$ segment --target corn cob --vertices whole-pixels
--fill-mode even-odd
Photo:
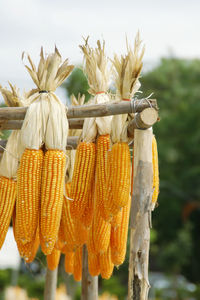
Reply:
[[[76,245],[75,236],[75,230],[74,223],[71,217],[70,210],[70,206],[69,201],[66,197],[69,197],[70,193],[71,183],[66,183],[65,186],[66,196],[64,199],[62,212],[60,226],[58,237],[58,238],[62,243],[64,247],[63,247],[62,251],[66,252],[67,251],[74,251]]]
[[[97,206],[95,204],[94,220],[93,235],[95,250],[96,253],[101,253],[107,251],[110,241],[111,225],[110,223],[106,221],[102,218]]]
[[[60,259],[60,254],[62,253],[58,250],[54,248],[51,254],[46,256],[48,268],[49,269],[53,271],[54,270],[58,267]]]
[[[47,255],[51,253],[54,247],[57,237],[59,229],[62,210],[64,194],[63,188],[64,188],[65,167],[66,163],[66,157],[64,151],[54,150],[48,150],[45,155],[44,160],[42,174],[41,200],[40,223],[40,239],[42,251]]]
[[[82,278],[82,247],[80,247],[76,249],[74,256],[74,263],[73,272],[74,280],[76,281],[80,281]]]
[[[9,227],[12,216],[16,198],[16,182],[12,179],[7,178],[2,176],[0,176],[0,226],[0,250],[3,244]]]
[[[158,196],[159,192],[159,176],[158,161],[158,157],[157,144],[155,136],[153,134],[152,141],[152,155],[153,173],[153,190],[152,203],[156,204]]]
[[[89,272],[91,276],[98,276],[100,273],[100,267],[99,258],[99,254],[95,254],[91,253],[88,252],[88,266]]]
[[[110,148],[110,138],[109,134],[105,135],[100,135],[97,140],[97,152],[96,167],[95,178],[96,176],[95,182],[96,180],[95,193],[95,200],[96,202],[101,215],[104,219],[104,203],[107,192],[106,182],[107,178],[107,167],[108,152]]]
[[[16,239],[23,244],[30,242],[32,242],[35,237],[36,231],[38,224],[39,205],[40,199],[41,177],[42,166],[43,160],[43,150],[38,150],[26,149],[23,154],[21,160],[19,168],[17,175],[17,190],[16,213]]]
[[[119,208],[124,206],[128,204],[129,199],[130,189],[130,183],[131,167],[130,152],[129,147],[127,143],[117,143],[115,144],[114,144],[111,151],[112,155],[112,159],[113,167],[111,177],[112,175],[112,183],[113,195],[115,203]]]
[[[84,211],[87,204],[87,200],[91,191],[92,184],[94,176],[95,166],[95,143],[89,143],[81,142],[78,146],[76,152],[75,162],[74,169],[71,186],[71,191],[70,198],[74,200],[70,202],[70,209],[72,218],[80,217]]]
[[[115,265],[119,265],[123,263],[124,259],[125,259],[127,242],[128,230],[129,218],[131,201],[131,197],[129,195],[129,200],[127,205],[126,206],[122,208],[122,214],[121,223],[117,228],[111,227],[111,237],[110,241],[111,255],[112,261]]]
[[[109,279],[111,276],[113,271],[114,265],[112,262],[111,257],[111,250],[109,246],[107,250],[107,251],[103,253],[102,252],[99,256],[100,266],[100,271],[102,278],[107,279]]]
[[[71,274],[73,273],[74,269],[74,252],[66,252],[65,255],[65,272]]]

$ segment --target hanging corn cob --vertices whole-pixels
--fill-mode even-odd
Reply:
[[[155,205],[156,204],[159,192],[159,176],[158,161],[158,157],[157,144],[155,136],[153,134],[152,139],[152,155],[153,173],[153,187],[152,204],[152,209],[154,209]]]
[[[113,117],[112,126],[111,137],[114,144],[111,150],[111,167],[112,171],[111,178],[108,182],[111,181],[110,185],[112,189],[112,197],[108,198],[109,194],[108,193],[105,199],[105,204],[106,210],[111,216],[116,215],[118,211],[128,203],[130,191],[130,178],[131,174],[130,153],[128,145],[127,127],[128,123],[128,117],[127,114],[116,116]],[[115,82],[117,91],[116,98],[118,100],[130,101],[140,85],[139,82],[139,77],[142,67],[142,60],[144,52],[144,47],[140,53],[141,42],[138,34],[136,37],[134,51],[127,43],[127,55],[119,57],[115,54],[113,62]]]
[[[85,40],[85,45],[79,47],[83,50],[85,61],[85,72],[88,78],[89,87],[89,93],[94,96],[93,103],[98,104],[107,103],[111,101],[109,96],[107,92],[108,90],[110,78],[110,71],[108,68],[108,59],[105,53],[105,41],[102,45],[98,39],[97,43],[97,47],[95,49],[91,48],[88,44],[88,39]],[[96,165],[95,176],[96,180],[95,189],[95,204],[98,208],[102,216],[104,216],[104,198],[107,192],[105,187],[107,166],[107,154],[110,147],[110,136],[111,128],[112,116],[107,117],[100,117],[95,119],[99,136],[96,143],[97,151]]]
[[[62,253],[58,250],[54,248],[51,254],[47,255],[46,257],[48,268],[49,269],[53,271],[54,270],[58,267],[60,259],[60,254]]]
[[[110,239],[111,256],[112,262],[117,266],[123,263],[125,258],[126,252],[127,242],[128,232],[129,218],[131,201],[131,197],[129,197],[129,200],[127,205],[122,208],[121,217],[121,221],[118,227],[111,226],[111,241]]]
[[[97,131],[96,123],[94,118],[89,118],[84,120],[82,135],[82,140],[79,144],[76,151],[74,167],[71,186],[71,190],[70,197],[73,201],[70,201],[70,209],[71,215],[74,220],[80,219],[80,216],[83,215],[85,210],[88,205],[88,200],[91,194],[92,185],[94,177],[95,167],[96,153],[96,149],[94,141],[96,137]],[[93,208],[93,206],[90,207]]]
[[[59,228],[63,201],[64,181],[66,162],[66,155],[65,155],[68,130],[68,124],[65,107],[54,93],[56,89],[66,78],[74,67],[69,65],[66,59],[61,66],[61,56],[56,47],[55,52],[49,55],[45,58],[43,54],[43,49],[41,49],[40,60],[37,71],[29,55],[27,56],[31,67],[25,66],[37,87],[37,93],[30,106],[26,114],[21,131],[22,143],[26,149],[21,159],[18,177],[16,227],[19,228],[19,239],[24,243],[30,242],[36,231],[38,214],[40,211],[40,241],[43,252],[47,255],[52,252],[57,236]],[[44,143],[47,150],[43,158],[41,147]],[[26,214],[26,223],[23,219],[23,214]],[[32,174],[27,170],[32,167]],[[26,206],[29,205],[29,210]]]
[[[16,179],[18,164],[20,156],[23,151],[20,142],[20,130],[14,130],[9,137],[7,142],[5,152],[4,150],[3,156],[0,163],[0,220],[0,249],[1,249],[7,233],[10,223],[16,199]],[[1,92],[5,101],[6,105],[11,106],[24,106],[29,100],[25,101],[23,96],[20,96],[19,91],[15,86],[13,86],[9,83],[11,90],[10,92],[7,88],[0,87]]]

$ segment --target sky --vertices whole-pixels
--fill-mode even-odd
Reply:
[[[114,53],[124,53],[126,48],[125,38],[127,34],[127,38],[132,45],[138,29],[145,46],[144,67],[146,68],[158,62],[161,57],[165,57],[171,55],[178,57],[189,58],[200,58],[200,20],[199,16],[200,6],[200,1],[196,0],[122,0],[99,0],[101,1],[92,0],[0,0],[0,85],[7,86],[8,80],[22,89],[30,89],[34,86],[30,77],[25,69],[21,60],[21,55],[23,51],[28,52],[36,64],[39,60],[40,48],[42,45],[46,53],[53,52],[55,43],[56,44],[63,58],[69,57],[69,62],[78,65],[82,63],[82,54],[78,46],[83,43],[83,37],[90,36],[90,42],[93,47],[98,39],[104,39],[106,43],[106,50],[108,55],[112,57]],[[62,91],[58,89],[58,94],[65,96]]]

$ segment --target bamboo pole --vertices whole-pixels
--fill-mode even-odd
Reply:
[[[55,300],[56,294],[57,278],[57,274],[58,270],[56,267],[56,269],[52,271],[47,268],[45,282],[44,296],[44,300]]]
[[[152,128],[145,130],[140,130],[136,129],[134,135],[134,168],[133,191],[132,203],[131,207],[130,232],[130,245],[129,268],[128,293],[128,300],[147,300],[148,298],[149,285],[148,274],[149,249],[150,239],[151,204],[152,192],[152,180],[153,176],[152,163]]]
[[[128,101],[114,102],[106,104],[90,105],[77,106],[69,107],[66,111],[68,119],[78,118],[82,118],[97,117],[114,115],[140,112],[146,108],[151,107],[157,109],[157,101],[154,99],[142,100]],[[27,111],[27,107],[0,107],[0,120],[23,120]]]
[[[82,266],[83,264],[82,273],[82,287],[81,296],[81,300],[97,300],[98,298],[98,276],[96,276],[94,277],[89,274],[88,265],[88,254],[86,245],[83,246],[83,247]]]

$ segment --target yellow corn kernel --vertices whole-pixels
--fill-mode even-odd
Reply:
[[[40,240],[41,246],[43,253],[47,255],[51,253],[54,247],[57,237],[59,229],[61,217],[63,202],[65,170],[66,164],[66,157],[64,152],[59,150],[48,150],[45,154],[42,172],[41,200],[40,223]]]
[[[96,144],[97,150],[96,168],[95,173],[95,184],[96,182],[95,191],[95,200],[99,210],[102,217],[105,218],[104,215],[105,208],[104,207],[104,203],[107,192],[106,181],[107,181],[108,167],[108,152],[110,148],[110,136],[108,135],[102,135],[98,137],[97,142],[97,146]]]
[[[13,180],[2,176],[0,176],[0,250],[3,244],[9,227],[11,220],[13,212],[16,199],[16,181]]]
[[[82,278],[82,249],[83,251],[82,247],[80,247],[76,249],[74,256],[74,261],[73,274],[75,281],[80,281]]]
[[[100,270],[100,271],[102,278],[107,279],[109,279],[111,276],[114,268],[114,264],[112,263],[111,256],[111,250],[109,246],[107,250],[107,251],[103,253],[99,254]]]
[[[129,218],[130,213],[131,197],[129,197],[129,200],[127,205],[122,208],[122,216],[120,225],[117,228],[111,227],[111,236],[110,240],[111,256],[112,261],[115,265],[119,265],[123,263],[125,258],[126,253],[127,241],[128,232]]]
[[[51,254],[50,254],[46,256],[48,269],[53,270],[51,271],[55,270],[58,267],[60,259],[60,254],[62,253],[58,250],[54,248]]]
[[[99,258],[99,254],[95,254],[88,252],[88,266],[89,272],[91,276],[98,276],[100,273],[100,267]]]
[[[71,183],[66,183],[65,187],[66,193],[66,197],[64,197],[61,219],[59,231],[58,238],[62,243],[64,247],[63,247],[62,251],[66,252],[67,251],[74,251],[76,245],[75,234],[75,230],[74,223],[71,217],[70,208],[70,206],[68,198],[70,194]]]
[[[103,219],[97,206],[95,205],[94,219],[93,236],[94,244],[96,253],[99,253],[107,251],[110,242],[111,224]]]
[[[119,208],[124,206],[128,204],[130,194],[131,166],[130,152],[129,147],[127,143],[117,143],[112,146],[111,154],[112,156],[112,172],[111,176],[112,178],[112,182],[113,198],[115,203]]]
[[[152,155],[153,173],[153,189],[152,202],[155,203],[157,202],[157,200],[159,192],[159,174],[158,157],[157,144],[155,136],[153,134],[152,141]]]
[[[95,168],[95,164],[96,148],[94,143],[89,143],[81,142],[78,146],[76,152],[75,162],[73,175],[71,185],[71,191],[70,198],[74,200],[70,202],[70,209],[72,218],[79,218],[83,213],[86,206],[89,195],[90,194],[94,176]]]
[[[65,272],[71,274],[73,273],[74,269],[74,252],[66,252],[65,255]]]
[[[23,154],[20,163],[19,169],[17,175],[17,189],[16,212],[16,239],[24,244],[32,241],[35,237],[36,231],[38,224],[39,206],[40,202],[41,182],[41,175],[43,159],[43,150],[38,150],[26,149]]]

